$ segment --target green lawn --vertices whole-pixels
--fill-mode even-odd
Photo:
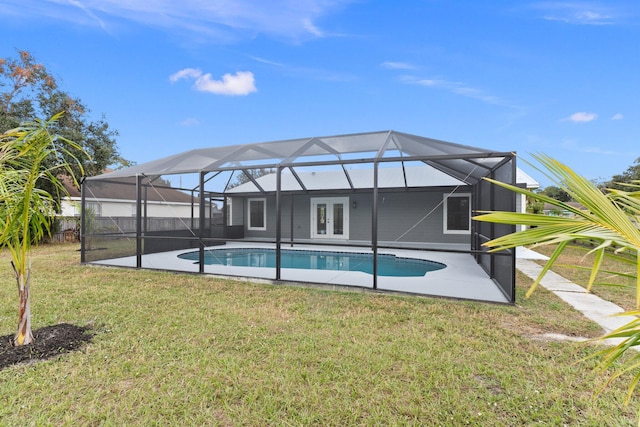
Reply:
[[[250,283],[183,274],[81,266],[76,245],[41,246],[34,262],[32,313],[35,328],[62,322],[94,325],[96,337],[84,350],[32,365],[0,370],[0,425],[67,425],[72,426],[119,425],[324,426],[369,425],[486,425],[493,426],[550,425],[610,426],[636,424],[637,399],[624,408],[625,379],[615,383],[594,399],[593,392],[606,380],[590,370],[596,362],[579,360],[594,350],[581,344],[533,339],[546,332],[595,337],[601,330],[541,288],[527,301],[521,296],[531,282],[519,274],[519,305],[511,306],[418,297],[403,297],[366,292],[328,291],[310,288]],[[6,253],[0,255],[0,336],[13,332],[17,317],[17,295]]]
[[[636,287],[635,280],[607,273],[607,271],[620,272],[635,274],[635,265],[621,262],[612,257],[607,255],[602,262],[601,269],[591,290],[595,294],[622,307],[626,310],[635,310]],[[554,265],[553,271],[584,287],[588,285],[591,270],[574,268],[576,266],[586,267],[590,269],[593,264],[595,256],[589,253],[590,247],[579,245],[568,245]],[[550,257],[553,252],[555,246],[541,246],[533,249]],[[544,261],[539,263],[543,265]]]

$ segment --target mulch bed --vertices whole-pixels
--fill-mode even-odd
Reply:
[[[14,347],[12,343],[15,334],[11,334],[0,337],[0,370],[13,365],[24,363],[30,363],[55,357],[68,352],[80,349],[86,343],[90,342],[93,336],[89,327],[82,327],[71,324],[63,323],[57,325],[47,326],[33,331],[34,335],[34,343],[27,345]]]

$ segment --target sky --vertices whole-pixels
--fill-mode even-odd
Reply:
[[[111,128],[118,130],[118,146],[123,158],[141,163],[196,148],[373,131],[392,130],[499,151],[515,151],[522,160],[532,162],[531,154],[546,154],[564,163],[589,179],[603,181],[624,171],[640,157],[640,43],[640,3],[636,0],[583,1],[371,0],[0,0],[0,57],[17,57],[16,50],[27,50],[59,80],[62,89],[84,101],[95,120],[104,115]],[[553,182],[522,161],[518,164],[545,187]]]

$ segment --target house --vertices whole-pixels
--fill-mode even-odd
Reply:
[[[543,214],[550,216],[556,216],[571,217],[575,215],[571,211],[559,208],[558,206],[553,205],[549,203],[545,203],[543,209]],[[577,202],[570,201],[568,202],[564,202],[568,205],[576,209],[580,210],[584,210],[585,208],[581,203]]]
[[[83,204],[88,207],[92,199],[114,200],[109,194],[127,194],[126,200],[136,201],[136,226],[128,229],[83,233],[88,241],[97,240],[106,250],[93,252],[82,249],[82,262],[105,262],[117,252],[119,258],[132,257],[136,268],[144,268],[144,256],[158,250],[153,243],[162,240],[162,251],[196,248],[200,255],[195,265],[199,273],[206,273],[205,254],[208,247],[235,242],[272,244],[275,249],[276,259],[272,280],[282,280],[281,247],[304,244],[363,249],[374,257],[371,285],[376,290],[379,277],[376,265],[379,250],[409,250],[463,254],[480,267],[508,302],[515,302],[515,251],[490,253],[482,246],[484,242],[516,231],[514,226],[472,221],[473,212],[482,211],[523,211],[526,204],[516,193],[488,182],[485,178],[528,187],[536,186],[536,182],[516,167],[516,153],[497,151],[443,141],[395,131],[379,131],[196,149],[88,179],[83,184]],[[145,227],[154,201],[148,194],[156,191],[154,183],[175,175],[195,182],[192,198],[198,197],[187,230],[157,229],[151,235]],[[212,220],[213,205],[225,213],[219,220]],[[313,281],[317,274],[307,274],[304,281]],[[259,274],[252,270],[242,271],[243,275]],[[128,246],[122,240],[135,243]]]
[[[136,217],[137,197],[135,179],[120,181],[120,185],[98,185],[90,188],[90,194],[86,195],[86,201],[85,206],[93,212],[98,217]],[[191,218],[193,206],[198,201],[188,192],[170,187],[165,183],[153,185],[152,183],[144,188],[144,194],[148,216],[158,218]],[[58,176],[69,195],[61,200],[61,216],[68,217],[77,217],[81,215],[82,194],[69,176]]]
[[[380,168],[378,174],[378,189],[382,198],[378,213],[380,223],[385,225],[378,232],[378,238],[382,241],[395,242],[415,242],[417,234],[423,233],[420,242],[434,244],[469,244],[467,236],[471,229],[471,196],[466,183],[429,165],[421,164],[412,166]],[[293,233],[297,239],[333,239],[357,241],[367,241],[370,230],[359,225],[367,222],[371,204],[370,191],[373,187],[373,175],[370,169],[354,168],[344,170],[329,170],[293,173],[285,171],[281,174],[281,191],[285,193],[299,193],[302,189],[300,182],[304,182],[307,193],[283,202],[283,220],[288,221],[292,218],[287,212],[294,210],[294,222],[289,230],[285,227],[282,238],[290,238]],[[244,236],[251,238],[274,237],[273,219],[268,213],[275,202],[273,197],[261,197],[260,193],[275,194],[277,177],[276,173],[269,173],[227,190],[227,225],[244,224]],[[517,168],[516,183],[529,189],[538,188],[538,183],[523,171]],[[517,194],[515,211],[526,212],[526,196]],[[343,194],[351,187],[367,191],[363,194],[356,192],[349,196]],[[329,197],[324,193],[314,197],[310,191],[330,192],[337,195]],[[412,192],[412,197],[406,197],[399,189]]]

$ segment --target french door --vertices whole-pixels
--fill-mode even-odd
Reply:
[[[322,198],[311,198],[311,238],[331,238],[348,240],[349,236],[349,197],[324,197]]]

